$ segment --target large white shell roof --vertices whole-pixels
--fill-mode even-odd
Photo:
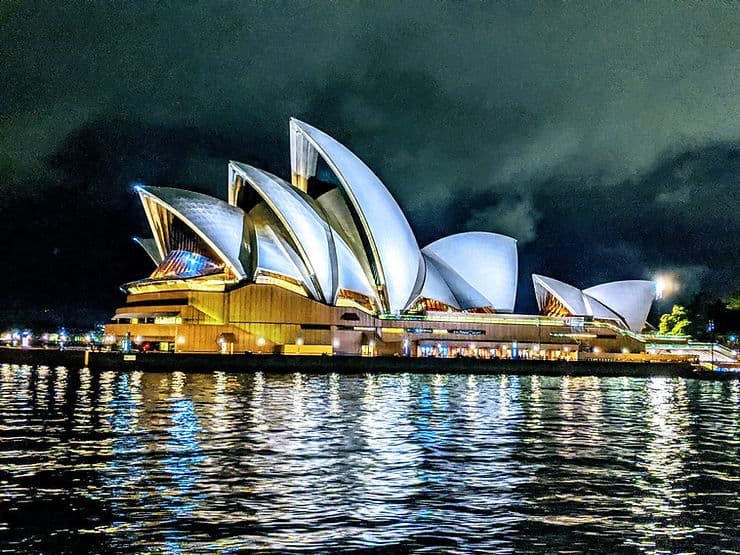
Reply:
[[[401,312],[413,302],[421,288],[424,274],[424,262],[414,235],[401,209],[380,180],[359,158],[343,145],[325,133],[299,120],[291,119],[291,145],[301,153],[305,149],[299,138],[304,137],[318,152],[337,176],[356,214],[370,250],[369,256],[376,269],[378,284],[387,296],[387,310],[394,313]],[[308,168],[294,160],[293,172],[306,172]],[[310,170],[315,172],[315,167]]]
[[[302,259],[308,271],[309,277],[314,283],[314,287],[320,294],[319,301],[330,302],[334,299],[337,285],[337,266],[330,226],[319,215],[312,206],[312,198],[278,177],[248,165],[235,162],[230,163],[259,194],[275,215],[283,224],[292,242]]]

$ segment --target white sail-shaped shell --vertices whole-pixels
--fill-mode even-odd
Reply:
[[[423,248],[424,255],[434,261],[448,285],[463,309],[482,307],[490,307],[497,312],[513,312],[516,298],[518,264],[517,259],[516,240],[500,234],[481,232],[468,232],[445,237]]]
[[[151,226],[160,256],[164,258],[167,253],[166,235],[169,229],[166,222],[161,221],[161,211],[154,209],[155,205],[179,219],[205,242],[231,270],[238,279],[243,279],[248,276],[241,259],[245,217],[243,210],[213,197],[203,194],[174,188],[137,186],[137,190]]]
[[[359,229],[363,236],[368,258],[372,265],[379,294],[386,311],[397,313],[403,311],[417,297],[422,285],[424,274],[424,262],[413,233],[400,208],[381,181],[361,160],[342,144],[323,132],[299,120],[291,119],[291,146],[294,150],[292,172],[306,178],[312,177],[316,170],[316,164],[308,144],[325,160],[337,177],[351,206]]]
[[[269,173],[247,165],[232,161],[231,166],[235,172],[239,172],[270,208],[283,225],[294,247],[299,254],[308,272],[309,278],[313,283],[313,288],[321,294],[319,300],[330,303],[335,296],[337,285],[337,265],[330,227],[317,212],[312,205],[314,201],[304,193],[283,180]]]
[[[655,282],[644,280],[626,280],[602,284],[584,290],[583,294],[597,300],[617,314],[624,320],[630,330],[640,332],[643,328],[655,297]]]
[[[640,280],[631,280],[612,282],[591,287],[582,291],[563,282],[543,276],[534,274],[533,279],[538,305],[541,311],[546,304],[548,293],[552,295],[574,316],[585,316],[601,319],[613,320],[632,331],[640,332],[644,326],[655,296],[655,285],[652,281]]]
[[[561,281],[541,275],[532,274],[536,298],[541,311],[544,307],[548,293],[552,294],[573,316],[590,316],[591,312],[585,305],[582,293],[579,289]]]

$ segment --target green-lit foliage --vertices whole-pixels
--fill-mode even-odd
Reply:
[[[731,310],[736,310],[740,311],[740,288],[731,295],[728,303],[726,307]]]
[[[682,306],[678,305],[674,305],[671,312],[662,315],[660,319],[659,328],[659,333],[662,335],[685,335],[691,321],[687,317],[687,310]]]

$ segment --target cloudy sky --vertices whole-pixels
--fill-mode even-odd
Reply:
[[[417,2],[76,2],[0,1],[0,188],[0,318],[43,313],[70,319],[104,320],[123,299],[119,284],[146,276],[151,270],[147,257],[129,238],[147,231],[131,183],[183,187],[225,197],[227,160],[236,159],[289,177],[288,118],[293,115],[323,129],[351,148],[382,178],[405,211],[421,245],[458,230],[490,230],[518,238],[521,271],[518,310],[534,310],[530,273],[542,273],[584,287],[608,280],[652,277],[657,271],[677,273],[684,298],[703,288],[721,296],[740,285],[740,7],[736,2]]]

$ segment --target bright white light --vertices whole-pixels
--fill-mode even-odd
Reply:
[[[303,345],[304,343],[304,341],[302,337],[298,337],[296,340],[296,345]]]
[[[142,338],[143,339],[141,336],[137,336],[135,339],[135,342],[138,343],[142,342]]]
[[[673,295],[679,290],[679,284],[675,275],[671,274],[657,274],[653,279],[655,284],[656,296],[657,299],[665,298]]]
[[[340,346],[340,342],[339,339],[335,338],[334,340],[333,338],[333,346],[334,348],[338,348]]]
[[[623,348],[622,351],[623,354],[629,354],[630,352],[630,350],[626,348]]]
[[[265,345],[266,342],[264,338],[260,337],[257,341],[257,345],[261,347]]]
[[[177,342],[180,344],[184,344],[185,342],[185,337],[181,336],[179,338],[178,336]]]

